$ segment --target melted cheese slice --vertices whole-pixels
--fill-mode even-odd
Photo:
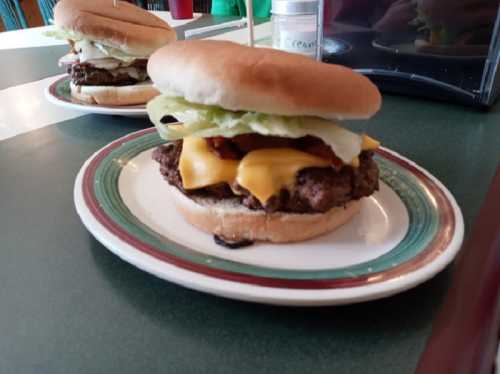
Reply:
[[[380,142],[376,140],[365,134],[362,135],[362,140],[361,149],[364,151],[372,150],[376,150],[380,146]],[[360,166],[360,161],[359,157],[356,157],[351,161],[350,166],[357,168]]]
[[[283,188],[293,185],[297,173],[302,169],[310,167],[326,167],[330,165],[328,161],[301,151],[287,148],[277,149],[263,149],[250,152],[240,161],[236,160],[225,160],[218,157],[209,147],[204,139],[200,138],[186,137],[183,142],[183,147],[179,162],[179,168],[184,189],[197,189],[224,182],[231,184],[236,181],[253,195],[264,205],[271,196],[276,194]]]
[[[236,180],[239,184],[250,192],[263,204],[272,196],[278,194],[281,189],[289,187],[293,185],[295,181],[296,175],[301,169],[312,167],[327,167],[331,165],[329,161],[304,152],[289,148],[277,148],[275,149],[262,149],[253,151],[247,154],[240,162]]]
[[[380,147],[380,142],[376,140],[365,134],[363,134],[362,137],[362,142],[361,146],[362,150],[366,151],[367,150],[374,150]]]
[[[209,147],[204,138],[185,137],[183,141],[183,145],[179,163],[179,169],[184,189],[195,189],[217,184],[223,182],[231,183],[236,179],[239,160],[227,160],[219,158]]]
[[[261,149],[250,152],[241,160],[227,160],[219,158],[210,148],[203,138],[187,137],[183,139],[183,146],[179,162],[179,169],[184,189],[197,189],[225,182],[231,185],[235,181],[246,189],[264,205],[270,197],[279,193],[281,189],[292,186],[299,171],[305,168],[314,167],[330,167],[330,162],[319,157],[297,150],[289,148]],[[364,136],[362,150],[376,149],[379,143],[374,139]]]

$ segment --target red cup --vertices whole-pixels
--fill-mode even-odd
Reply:
[[[175,19],[193,19],[193,0],[168,0],[169,9],[174,20]]]

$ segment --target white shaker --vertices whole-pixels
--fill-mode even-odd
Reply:
[[[272,3],[272,42],[273,48],[306,55],[312,58],[316,58],[318,41],[318,0],[273,0]]]

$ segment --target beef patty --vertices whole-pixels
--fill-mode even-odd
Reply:
[[[178,168],[180,156],[182,149],[182,141],[174,141],[158,147],[153,153],[153,157],[160,165],[160,172],[169,183],[177,188],[187,195],[215,197],[219,199],[238,198],[243,205],[254,210],[259,210],[263,209],[267,212],[274,212],[278,211],[298,213],[323,213],[334,207],[345,205],[347,202],[371,195],[378,187],[378,181],[379,173],[378,168],[373,158],[373,152],[363,151],[360,156],[360,167],[356,168],[349,166],[321,168],[310,168],[302,169],[297,175],[294,186],[290,190],[282,189],[279,194],[270,198],[264,206],[248,191],[234,182],[232,188],[226,183],[222,183],[212,186],[191,190],[185,190],[182,185],[182,180]],[[237,191],[238,195],[234,194],[233,190]]]
[[[75,63],[67,67],[67,72],[71,77],[74,84],[79,85],[104,86],[117,86],[132,85],[139,82],[140,80],[131,76],[125,72],[114,72],[104,69],[97,68],[87,63]],[[137,60],[128,67],[137,69],[138,75],[147,78],[146,65],[147,67],[147,60]]]

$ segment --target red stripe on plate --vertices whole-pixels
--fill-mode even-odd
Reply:
[[[101,224],[120,239],[138,250],[166,263],[191,271],[212,277],[237,282],[268,287],[298,289],[325,289],[353,287],[386,281],[416,270],[433,261],[450,244],[455,228],[455,218],[452,206],[444,193],[427,175],[410,163],[383,149],[376,151],[383,157],[395,162],[415,175],[427,188],[435,200],[440,214],[440,227],[436,236],[423,252],[409,261],[386,271],[371,274],[352,278],[329,279],[319,280],[296,280],[262,277],[238,273],[212,268],[205,265],[193,263],[186,260],[161,251],[154,247],[137,239],[114,222],[102,209],[95,196],[93,187],[95,171],[102,161],[106,157],[115,149],[127,142],[157,130],[150,128],[129,135],[111,143],[103,149],[91,160],[84,173],[82,187],[85,202],[93,215]]]

